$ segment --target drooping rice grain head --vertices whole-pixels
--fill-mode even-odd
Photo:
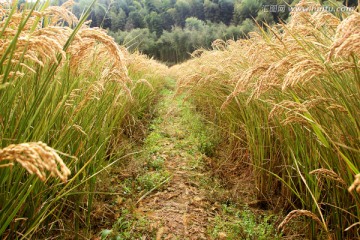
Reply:
[[[318,216],[317,216],[313,213],[307,210],[292,210],[279,225],[278,228],[278,230],[282,230],[283,229],[295,218],[301,217],[303,216],[308,217],[315,221],[317,223],[326,231],[327,229],[319,218]],[[329,239],[331,239],[330,237]]]
[[[295,5],[294,10],[290,12],[291,17],[289,22],[287,25],[287,29],[291,30],[289,32],[285,32],[285,36],[289,38],[292,34],[290,32],[296,32],[298,34],[304,36],[308,36],[313,34],[314,33],[314,29],[313,25],[311,21],[312,17],[312,13],[313,9],[316,9],[322,6],[318,3],[313,2],[313,1],[302,0],[297,4]]]
[[[105,78],[117,81],[124,87],[125,92],[130,93],[127,85],[132,83],[127,75],[126,63],[122,52],[114,40],[110,37],[101,29],[91,29],[87,26],[83,26],[76,35],[72,43],[65,54],[63,47],[72,33],[72,28],[61,26],[66,21],[70,26],[77,24],[78,20],[68,9],[72,4],[71,0],[64,5],[59,7],[48,7],[42,12],[33,12],[20,35],[17,41],[15,51],[11,58],[11,64],[19,64],[24,72],[35,72],[33,64],[43,67],[47,64],[63,64],[66,59],[66,53],[70,58],[71,70],[73,74],[79,74],[82,69],[89,69],[84,66],[95,59],[98,62],[110,67],[111,71]],[[22,13],[16,13],[11,17],[9,25],[4,33],[6,37],[1,39],[2,43],[0,47],[0,59],[12,43],[12,38],[16,35],[17,27],[23,19]],[[42,27],[41,23],[46,18],[48,18],[48,26]],[[6,22],[6,16],[0,23],[0,27]],[[4,64],[8,64],[8,60],[5,58]],[[61,58],[61,62],[57,61]]]
[[[198,48],[200,49],[197,49],[193,52],[191,53],[191,57],[194,58],[200,57],[206,50],[202,48]]]
[[[72,12],[67,9],[68,5],[65,5],[65,7],[61,6],[51,6],[45,9],[45,11],[41,13],[44,17],[48,17],[48,24],[51,26],[61,26],[66,22],[70,26],[74,26],[78,23],[78,19]]]
[[[355,190],[356,192],[360,193],[360,174],[356,174],[358,175],[355,175],[355,179],[354,181],[348,189],[349,192],[351,192]]]
[[[137,80],[134,86],[135,87],[138,85],[144,85],[146,86],[153,91],[154,89],[153,87],[148,80],[144,79],[141,79]]]
[[[341,22],[339,18],[329,12],[325,11],[315,11],[311,16],[312,21],[316,29],[317,28],[324,28],[331,29],[332,31],[333,34],[334,32],[340,23]]]
[[[277,104],[274,104],[274,106],[270,112],[268,118],[271,119],[275,117],[282,119],[281,122],[284,125],[295,123],[309,124],[308,122],[303,116],[304,113],[308,112],[306,105],[296,102],[288,100],[284,100]]]
[[[46,171],[50,172],[50,176],[56,177],[65,182],[67,181],[68,177],[71,173],[63,161],[55,150],[48,146],[44,143],[40,142],[31,142],[27,143],[13,144],[3,149],[0,149],[0,162],[5,161],[11,161],[4,166],[8,166],[12,165],[16,162],[20,164],[31,174],[36,174],[42,181],[46,181]]]
[[[334,42],[331,47],[328,57],[329,61],[333,56],[338,57],[347,57],[353,54],[360,54],[360,43],[358,40],[360,37],[360,13],[355,12],[340,23],[337,28]]]
[[[0,29],[3,30],[2,38],[8,39],[12,40],[15,35],[17,32],[19,25],[24,24],[21,34],[26,33],[28,33],[31,29],[36,28],[40,28],[41,26],[41,21],[42,13],[37,11],[32,12],[30,17],[27,22],[25,22],[25,18],[30,14],[30,10],[25,10],[22,12],[15,12],[11,17],[9,16],[10,12],[10,8],[6,10],[2,20],[0,22]],[[4,30],[5,24],[7,24],[5,29]]]
[[[71,10],[74,5],[75,5],[75,1],[73,0],[69,0],[65,2],[61,5],[61,7],[66,9]]]
[[[294,86],[300,83],[304,84],[313,79],[317,77],[322,77],[320,76],[324,73],[324,69],[323,64],[313,59],[305,58],[305,59],[294,64],[290,70],[286,74],[283,82],[282,89],[283,90],[290,86]]]
[[[281,87],[283,83],[282,83],[285,75],[287,72],[291,64],[289,60],[294,56],[290,55],[270,65],[264,73],[260,76],[258,81],[255,82],[253,90],[253,94],[252,94],[250,99],[255,98],[259,98],[261,94],[263,94],[268,91],[275,87]]]
[[[227,49],[226,48],[227,43],[223,40],[222,39],[218,39],[214,41],[213,41],[211,45],[212,48],[217,50],[221,50],[220,51]]]
[[[78,33],[78,37],[69,48],[68,52],[71,54],[70,63],[73,72],[88,71],[88,66],[89,62],[97,63],[101,62],[105,67],[102,71],[101,78],[117,82],[123,86],[123,90],[131,97],[127,84],[131,84],[131,80],[128,76],[128,71],[126,67],[126,61],[123,53],[113,39],[105,33],[105,31],[98,28],[81,28]],[[93,62],[95,58],[97,62]]]
[[[93,39],[103,44],[108,49],[108,53],[112,55],[114,63],[114,67],[115,65],[119,70],[122,69],[125,75],[127,74],[124,56],[119,47],[115,42],[113,38],[108,35],[107,35],[105,31],[99,28],[84,28],[86,29],[81,29],[79,32],[79,36],[83,39]],[[122,79],[125,80],[130,80],[128,79]]]
[[[341,184],[341,186],[346,186],[346,182],[336,173],[332,170],[321,168],[319,169],[314,170],[310,172],[309,173],[309,174],[316,175],[319,181],[321,181],[321,178],[329,179],[333,181],[337,182]]]

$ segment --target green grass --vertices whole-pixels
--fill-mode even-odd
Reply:
[[[281,234],[278,234],[274,224],[276,217],[272,215],[266,215],[262,216],[258,214],[254,214],[252,211],[247,208],[245,208],[241,211],[236,208],[232,206],[222,205],[220,213],[216,215],[212,223],[208,229],[210,235],[212,239],[224,239],[231,240],[240,239],[249,240],[256,239],[261,240],[274,239],[281,239]]]
[[[112,229],[104,229],[100,234],[101,239],[104,240],[106,239],[111,240],[134,239],[146,237],[154,237],[155,233],[149,233],[149,229],[150,223],[145,217],[139,217],[135,215],[130,213],[126,210],[121,211],[121,218],[120,216],[114,224],[113,223]]]

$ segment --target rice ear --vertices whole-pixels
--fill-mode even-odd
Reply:
[[[38,176],[40,180],[45,181],[46,179],[46,171],[50,172],[51,176],[59,178],[61,181],[66,182],[71,172],[60,157],[57,152],[57,151],[52,148],[41,142],[31,142],[27,143],[13,144],[0,150],[0,162],[5,161],[9,161],[11,162],[1,166],[1,167],[8,166],[12,166],[16,162],[22,165],[30,174],[34,174]]]
[[[318,223],[319,226],[326,231],[328,240],[332,240],[332,236],[331,235],[327,230],[327,228],[322,222],[319,218],[318,216],[317,216],[313,213],[307,210],[292,210],[279,225],[277,229],[280,231],[284,229],[293,219],[303,216],[307,217]]]
[[[348,189],[349,192],[351,192],[355,190],[356,192],[360,193],[360,174],[356,174],[358,175],[355,175],[355,179],[354,181]]]

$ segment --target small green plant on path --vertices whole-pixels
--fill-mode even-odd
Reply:
[[[112,229],[106,229],[101,231],[101,239],[105,240],[106,239],[112,240],[133,239],[137,239],[148,235],[148,227],[150,223],[147,219],[143,217],[139,217],[131,213],[127,210],[123,210],[121,213],[121,217],[119,217],[112,227]]]
[[[212,239],[239,239],[250,240],[254,239],[258,240],[277,239],[281,239],[281,235],[277,233],[276,229],[274,225],[275,220],[276,216],[272,215],[263,215],[263,216],[256,214],[247,207],[243,208],[245,209],[240,210],[234,206],[228,206],[224,204],[221,209],[220,213],[214,218],[213,225],[209,229],[210,234]]]

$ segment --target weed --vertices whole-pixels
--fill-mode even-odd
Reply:
[[[165,180],[170,176],[169,172],[165,171],[160,171],[150,172],[150,171],[140,176],[136,179],[138,187],[137,188],[138,191],[144,190],[149,191],[153,189],[158,186]]]
[[[247,208],[241,211],[238,210],[232,206],[222,205],[221,212],[215,217],[214,222],[212,228],[209,228],[210,234],[213,239],[218,239],[222,236],[223,239],[241,239],[248,240],[257,239],[261,240],[274,239],[279,239],[282,237],[276,233],[276,229],[273,225],[274,220],[272,215],[266,215],[262,217],[256,215],[251,211]]]
[[[102,240],[108,239],[109,240],[116,240],[135,239],[139,239],[145,237],[154,237],[154,233],[149,231],[150,222],[144,217],[139,217],[131,213],[127,210],[122,210],[121,215],[118,219],[113,225],[111,229],[105,229],[101,231],[100,236]]]
[[[144,143],[148,153],[151,154],[153,154],[160,151],[161,147],[160,145],[159,147],[159,141],[164,137],[157,131],[152,131],[147,137]]]
[[[148,162],[147,166],[150,171],[153,170],[158,171],[162,169],[163,169],[165,160],[163,157],[159,156],[153,155]]]

